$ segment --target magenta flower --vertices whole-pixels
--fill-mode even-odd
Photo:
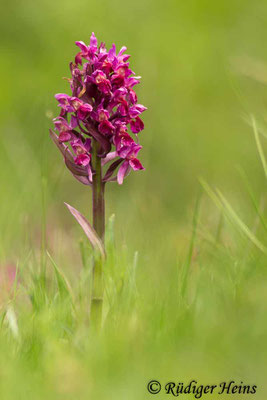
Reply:
[[[131,136],[128,130],[128,125],[135,136],[145,128],[140,116],[147,108],[137,102],[137,96],[133,88],[140,80],[129,67],[129,55],[125,54],[126,47],[122,47],[117,54],[114,43],[109,51],[102,42],[98,47],[96,36],[92,33],[89,46],[81,41],[75,42],[80,50],[75,58],[75,62],[70,64],[71,77],[69,80],[72,94],[57,93],[55,97],[61,110],[59,117],[54,119],[55,130],[59,133],[51,132],[51,136],[63,154],[67,166],[78,180],[86,184],[92,184],[92,179],[95,172],[92,163],[92,153],[91,140],[95,140],[98,144],[97,156],[102,159],[102,165],[107,165],[107,172],[102,176],[103,182],[117,180],[120,185],[124,178],[131,170],[140,170],[144,168],[136,156],[141,147]],[[113,176],[118,166],[119,168],[118,176]]]
[[[76,156],[74,160],[77,165],[81,165],[86,166],[90,163],[91,156],[89,152],[90,152],[91,148],[91,139],[87,138],[84,143],[79,139],[75,139],[75,140],[71,142],[71,146]]]
[[[122,184],[125,177],[125,175],[126,177],[132,168],[135,171],[144,169],[144,168],[141,163],[136,157],[137,153],[141,150],[142,146],[135,144],[137,143],[131,143],[133,144],[123,146],[118,152],[119,156],[125,160],[120,167],[118,173],[117,178],[118,184]]]
[[[130,122],[130,126],[133,133],[138,133],[144,129],[144,124],[142,120],[138,117],[135,118],[137,119],[132,119]]]

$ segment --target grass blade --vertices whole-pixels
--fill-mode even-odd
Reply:
[[[73,299],[72,291],[69,283],[67,279],[57,265],[47,250],[47,254],[54,268],[55,273],[58,287],[59,292],[62,299],[69,297],[72,299]]]
[[[266,160],[261,143],[259,137],[258,128],[257,130],[256,122],[254,116],[251,117],[252,121],[252,125],[255,137],[255,139],[257,147],[262,164],[264,171],[266,179],[267,177],[267,165]]]
[[[245,173],[241,167],[238,167],[238,171],[246,187],[248,193],[250,197],[253,207],[255,210],[264,229],[267,231],[267,226],[263,216],[262,212],[254,195],[248,179]]]
[[[202,179],[199,180],[205,190],[209,196],[214,202],[220,210],[223,210],[228,218],[235,222],[238,227],[249,240],[259,249],[264,253],[267,254],[267,247],[261,243],[253,233],[248,227],[240,218],[236,213],[230,204],[217,188],[217,194],[213,191],[207,183]]]
[[[181,293],[182,297],[184,297],[186,290],[188,280],[188,276],[189,270],[191,264],[193,253],[196,236],[197,227],[199,211],[201,194],[200,196],[200,193],[197,198],[194,210],[193,219],[193,227],[189,249],[187,259],[184,266],[182,273],[182,278]]]
[[[243,233],[250,239],[250,241],[264,253],[267,254],[267,248],[261,243],[247,226],[239,217],[235,212],[231,205],[230,204],[225,198],[219,190],[217,190],[217,192],[222,203],[229,214]]]

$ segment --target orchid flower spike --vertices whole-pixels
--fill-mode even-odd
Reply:
[[[102,160],[102,165],[106,167],[106,171],[102,176],[102,182],[117,181],[120,185],[131,170],[140,170],[144,169],[140,161],[135,157],[141,148],[136,137],[145,128],[140,116],[147,108],[138,103],[137,96],[133,88],[140,80],[129,67],[129,55],[125,54],[126,47],[122,47],[118,54],[114,43],[109,51],[103,42],[99,45],[93,32],[88,46],[82,41],[75,42],[79,50],[70,66],[71,75],[70,81],[71,94],[57,93],[55,97],[60,108],[60,115],[54,119],[55,131],[50,130],[51,137],[63,155],[66,165],[76,179],[87,185],[92,185],[92,179],[94,172],[92,164],[92,150],[91,141],[95,139],[98,143],[98,155]]]

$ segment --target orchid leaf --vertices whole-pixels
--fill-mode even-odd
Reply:
[[[81,213],[71,206],[69,204],[65,203],[65,204],[71,213],[75,218],[82,228],[90,242],[94,250],[100,253],[103,259],[104,257],[105,259],[105,252],[104,247],[102,241],[99,237],[94,229],[89,222]]]

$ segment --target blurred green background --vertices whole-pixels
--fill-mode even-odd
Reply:
[[[257,189],[261,188],[263,176],[250,129],[244,121],[244,117],[255,112],[265,115],[267,69],[265,64],[266,10],[265,2],[237,1],[136,1],[132,3],[100,1],[96,2],[86,1],[44,1],[40,2],[13,0],[1,8],[1,71],[2,81],[1,114],[1,226],[8,236],[8,225],[16,223],[20,225],[25,216],[31,221],[40,216],[41,174],[47,178],[47,209],[66,220],[66,211],[62,205],[63,200],[75,204],[86,213],[90,203],[90,192],[74,181],[64,166],[48,135],[51,119],[58,114],[54,93],[69,91],[68,83],[61,78],[69,75],[69,64],[76,52],[75,40],[88,41],[92,31],[109,46],[114,42],[119,46],[126,44],[132,57],[131,64],[136,73],[142,75],[142,82],[138,88],[139,100],[149,108],[144,116],[147,129],[139,135],[143,146],[142,159],[147,171],[131,175],[122,188],[112,184],[107,191],[107,214],[115,212],[123,237],[136,242],[135,246],[152,237],[161,240],[159,221],[162,228],[177,230],[188,223],[188,213],[195,199],[199,176],[231,191],[240,178],[234,167],[241,165],[253,179]],[[7,245],[20,237],[21,232],[19,228],[7,240]],[[246,66],[253,77],[245,75]],[[263,81],[255,80],[259,74]],[[127,220],[126,226],[120,222]]]
[[[205,193],[201,201],[201,235],[193,257],[199,255],[203,274],[203,297],[196,311],[187,320],[186,307],[180,311],[172,296],[175,291],[177,268],[186,257],[190,241],[194,205],[200,191],[199,177],[203,177],[211,186],[220,188],[238,213],[250,228],[255,221],[255,212],[250,204],[239,170],[245,171],[257,201],[266,198],[265,179],[252,130],[247,121],[252,113],[264,129],[266,123],[267,87],[267,1],[231,0],[139,0],[128,2],[120,0],[56,0],[13,0],[1,3],[0,46],[1,55],[0,142],[0,261],[2,265],[24,260],[30,250],[38,252],[41,245],[42,230],[46,231],[48,248],[71,279],[80,268],[79,239],[83,235],[62,202],[68,202],[90,218],[91,212],[91,190],[77,183],[65,167],[59,153],[49,138],[48,131],[58,110],[54,96],[57,92],[69,93],[68,83],[61,78],[69,76],[69,64],[76,52],[75,40],[88,42],[92,31],[109,46],[114,42],[118,47],[126,45],[131,56],[131,68],[143,78],[137,90],[140,102],[149,108],[144,114],[145,130],[139,134],[142,146],[141,159],[147,170],[129,176],[122,187],[110,183],[106,193],[107,217],[114,213],[116,245],[119,251],[126,251],[130,259],[138,249],[140,262],[138,276],[142,301],[151,310],[143,318],[144,324],[138,333],[142,337],[149,331],[149,338],[136,340],[121,333],[120,340],[114,332],[105,344],[108,349],[106,354],[99,343],[92,361],[97,370],[90,373],[103,384],[103,391],[91,391],[99,398],[148,398],[144,388],[145,381],[169,370],[168,379],[176,377],[182,365],[188,376],[198,374],[207,380],[218,379],[224,374],[232,373],[244,380],[249,379],[263,381],[263,351],[260,345],[266,337],[263,321],[264,310],[262,305],[266,302],[266,260],[259,253],[249,253],[244,286],[235,289],[236,265],[243,265],[246,242],[229,229],[224,235],[228,256],[213,256],[204,239],[216,234],[221,215]],[[88,378],[82,366],[61,346],[53,354],[56,360],[48,374],[47,386],[43,393],[49,394],[49,384],[57,388],[57,363],[67,365],[67,380],[70,375],[75,388],[76,376],[86,375],[81,386],[77,383],[76,397],[63,391],[65,398],[82,398]],[[209,290],[218,273],[224,289],[215,291],[215,298]],[[162,340],[159,333],[168,319],[175,320]],[[119,379],[125,374],[130,390],[130,395]],[[135,343],[137,348],[129,355],[128,349]],[[219,303],[229,296],[233,302]],[[39,378],[34,384],[38,392]],[[236,301],[237,291],[241,297]],[[254,312],[255,320],[249,318]]]

